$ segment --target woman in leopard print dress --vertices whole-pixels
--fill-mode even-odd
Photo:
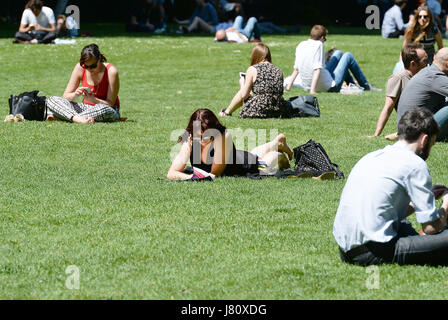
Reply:
[[[228,107],[219,113],[220,116],[230,116],[237,108],[244,106],[239,116],[241,118],[287,118],[297,116],[291,109],[290,105],[283,99],[283,74],[281,70],[271,63],[271,56],[269,48],[263,44],[259,44],[253,48],[251,56],[251,65],[247,70],[245,77],[240,77],[240,89],[234,97]],[[253,95],[249,94],[252,90]]]

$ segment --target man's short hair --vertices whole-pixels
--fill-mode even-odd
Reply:
[[[407,0],[395,0],[395,4],[398,6],[401,6],[403,4],[407,4]]]
[[[408,43],[402,48],[401,53],[402,60],[405,68],[408,69],[410,65],[411,61],[419,62],[420,59],[417,53],[417,49],[423,49],[423,45],[420,43]]]
[[[324,26],[320,25],[314,25],[311,30],[310,34],[310,38],[314,40],[319,40],[322,36],[326,36],[328,32],[328,31]]]
[[[438,134],[440,130],[439,126],[433,117],[432,113],[427,109],[423,107],[419,107],[410,110],[404,113],[404,114],[399,121],[398,126],[398,138],[403,139],[410,143],[415,142],[419,137],[422,133],[427,134],[430,138],[433,136]]]

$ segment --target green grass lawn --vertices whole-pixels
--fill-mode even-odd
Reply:
[[[228,104],[238,88],[238,72],[247,70],[252,44],[213,43],[212,37],[197,36],[107,36],[97,33],[98,37],[78,38],[75,45],[13,45],[10,37],[0,39],[0,97],[2,117],[8,115],[8,95],[38,89],[44,95],[62,95],[83,46],[95,42],[110,62],[117,66],[120,75],[122,116],[130,118],[124,123],[81,125],[58,122],[0,123],[0,298],[7,299],[447,299],[448,270],[444,268],[379,266],[379,289],[367,289],[366,283],[371,275],[366,268],[342,264],[331,231],[344,181],[317,181],[310,179],[263,179],[221,178],[212,183],[176,183],[163,180],[171,163],[170,152],[176,144],[174,130],[184,129],[192,112],[198,108],[208,107],[216,112]],[[373,134],[378,116],[383,106],[385,83],[399,57],[401,40],[384,40],[378,35],[342,35],[331,29],[324,46],[353,52],[370,82],[381,88],[383,92],[366,92],[359,96],[346,96],[334,93],[318,93],[322,116],[318,119],[257,120],[234,117],[222,119],[228,128],[277,130],[286,134],[291,148],[313,139],[321,143],[346,176],[364,154],[390,144],[384,138],[368,139],[364,137]],[[274,63],[287,75],[292,72],[296,44],[307,38],[306,31],[301,35],[264,36],[263,41],[270,47]],[[434,183],[448,184],[446,164],[447,144],[437,143],[428,161]],[[80,271],[80,290],[66,289],[66,267],[76,265]],[[395,112],[383,133],[393,133],[396,127]],[[305,93],[294,87],[285,98]]]

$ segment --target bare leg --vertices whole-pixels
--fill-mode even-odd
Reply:
[[[252,150],[251,153],[258,155],[260,158],[264,160],[264,156],[273,151],[276,152],[284,153],[288,156],[289,160],[292,160],[293,154],[293,152],[287,144],[286,141],[286,136],[283,134],[279,134],[275,139],[270,142],[267,143],[257,147]]]
[[[267,166],[274,168],[284,169],[288,169],[290,167],[290,163],[288,159],[285,154],[281,152],[271,151],[264,155],[263,159],[264,163],[265,161]]]

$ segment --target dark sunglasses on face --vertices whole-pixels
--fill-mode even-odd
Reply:
[[[98,59],[97,62],[89,66],[88,66],[85,64],[84,63],[82,67],[85,69],[92,69],[96,68],[98,64]]]
[[[424,19],[428,18],[428,15],[419,15],[418,18],[426,18]]]

